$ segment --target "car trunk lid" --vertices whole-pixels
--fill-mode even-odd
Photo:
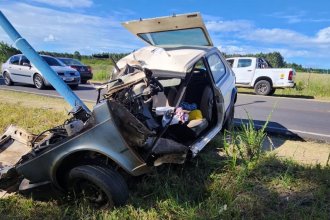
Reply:
[[[203,46],[213,46],[212,41],[206,28],[200,13],[188,13],[190,14],[185,14],[169,16],[149,19],[143,19],[132,21],[122,23],[122,25],[132,33],[140,38],[144,41],[151,45],[157,46],[164,45],[180,45]]]

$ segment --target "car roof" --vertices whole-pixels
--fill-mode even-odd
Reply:
[[[189,68],[199,59],[210,51],[218,49],[216,47],[204,46],[176,46],[166,46],[160,47],[150,46],[144,47],[134,52],[119,60],[117,64],[119,68],[123,68],[127,64],[128,64],[132,61],[139,61],[145,69],[147,68],[157,72],[173,72],[176,74],[181,76],[186,73]]]

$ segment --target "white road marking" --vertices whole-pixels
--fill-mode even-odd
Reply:
[[[326,134],[311,132],[298,130],[285,128],[281,128],[272,126],[267,126],[268,129],[279,130],[277,131],[288,132],[297,133],[316,136],[327,138],[330,138],[330,135],[328,134]],[[264,125],[254,124],[255,127],[261,128]],[[239,124],[240,126],[241,122],[234,122],[235,124]]]
[[[297,98],[286,97],[276,96],[259,96],[259,97],[265,98],[278,99],[276,98],[280,99],[284,99],[293,100],[300,101],[298,100],[304,101],[319,102],[330,103],[330,101],[328,100],[323,100],[309,99],[297,97]],[[251,94],[247,94],[238,92],[238,95],[253,96],[258,97],[258,96],[258,95]]]

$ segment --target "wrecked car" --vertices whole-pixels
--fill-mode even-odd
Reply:
[[[199,13],[180,15],[126,22],[122,25],[149,45],[130,54],[117,62],[116,69],[111,80],[97,88],[99,92],[97,103],[89,114],[79,105],[71,111],[71,117],[62,124],[36,135],[11,125],[0,138],[0,159],[1,185],[9,188],[11,183],[21,181],[19,191],[49,183],[65,192],[70,191],[84,194],[89,201],[98,205],[123,205],[128,197],[128,190],[124,175],[138,176],[150,172],[154,167],[167,163],[183,164],[187,159],[195,157],[223,128],[229,129],[233,121],[234,109],[237,93],[234,74],[222,55],[212,42]]]

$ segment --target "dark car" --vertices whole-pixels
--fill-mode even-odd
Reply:
[[[75,69],[80,73],[81,79],[81,83],[84,84],[89,80],[92,79],[93,75],[92,72],[92,68],[89,66],[85,65],[79,61],[75,59],[69,58],[60,58],[60,57],[56,59],[58,59],[68,66]]]

